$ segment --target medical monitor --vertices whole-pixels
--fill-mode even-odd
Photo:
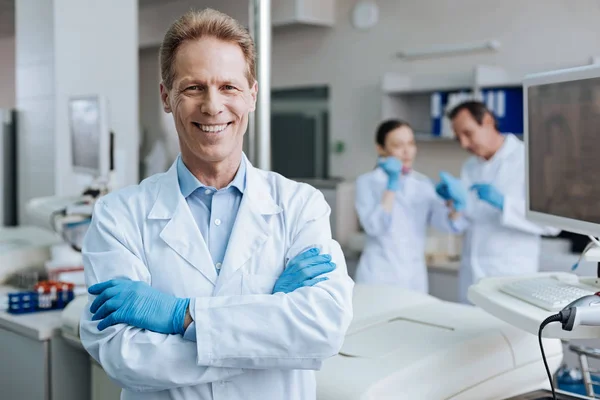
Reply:
[[[568,231],[587,235],[600,236],[600,65],[582,67],[527,76],[524,81],[524,112],[525,126],[527,201],[526,215],[531,221]]]
[[[86,96],[84,97],[73,97],[69,99],[69,125],[71,141],[72,168],[76,172],[91,175],[95,177],[107,177],[110,166],[110,132],[107,120],[107,109],[106,100],[101,96]]]

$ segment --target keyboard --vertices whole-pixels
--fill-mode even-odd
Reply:
[[[587,295],[593,295],[600,290],[590,286],[580,285],[576,285],[558,280],[551,277],[541,277],[512,281],[501,286],[500,291],[526,302],[532,304],[549,311],[558,311],[562,309],[573,301]]]

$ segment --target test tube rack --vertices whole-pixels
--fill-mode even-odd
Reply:
[[[68,303],[74,299],[74,284],[55,281],[44,281],[35,285],[34,290],[30,291],[13,293],[8,293],[8,307],[7,312],[13,314],[20,314],[44,311],[57,310],[65,308]]]

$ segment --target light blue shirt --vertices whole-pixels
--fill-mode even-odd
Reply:
[[[177,162],[177,170],[180,189],[190,209],[196,224],[206,243],[218,275],[224,259],[227,247],[245,188],[246,184],[246,169],[245,160],[243,159],[232,182],[224,188],[218,190],[214,187],[208,186],[200,182],[187,168],[179,155]],[[195,323],[191,323],[185,333],[184,338],[196,341]]]

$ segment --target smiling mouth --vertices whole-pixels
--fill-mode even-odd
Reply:
[[[201,124],[196,122],[192,122],[193,125],[200,130],[204,132],[211,133],[217,133],[221,132],[227,128],[232,122],[230,122],[223,124]]]

